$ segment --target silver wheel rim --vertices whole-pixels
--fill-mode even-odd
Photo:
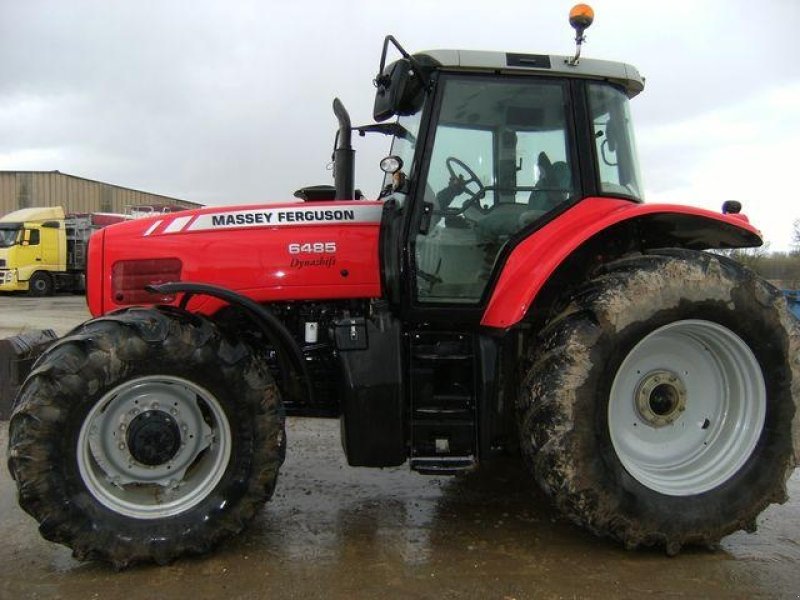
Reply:
[[[623,360],[612,384],[608,408],[609,433],[617,457],[631,476],[650,489],[670,496],[689,496],[715,489],[733,477],[749,459],[762,433],[766,411],[766,389],[760,365],[749,346],[732,331],[716,323],[703,320],[685,320],[672,323],[654,331],[640,341]]]
[[[229,422],[218,400],[207,390],[182,378],[158,375],[141,377],[125,382],[103,396],[89,412],[80,430],[77,448],[77,457],[80,474],[89,492],[102,504],[117,513],[139,519],[163,518],[183,513],[207,498],[219,482],[227,467],[231,453],[231,434]],[[161,428],[174,435],[168,438],[171,450],[162,458],[143,462],[142,453],[132,441],[130,433],[134,428],[141,430],[141,421],[146,418],[168,424]]]

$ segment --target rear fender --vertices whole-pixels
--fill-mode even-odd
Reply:
[[[606,247],[611,259],[621,249],[641,251],[658,248],[675,247],[701,250],[711,248],[734,248],[760,246],[763,242],[759,231],[749,223],[744,215],[726,215],[688,206],[660,204],[637,204],[626,201],[607,198],[589,198],[579,203],[519,243],[510,253],[494,288],[481,322],[483,326],[508,329],[524,318],[553,274],[593,242],[602,242],[601,250]],[[578,268],[575,277],[583,276]]]

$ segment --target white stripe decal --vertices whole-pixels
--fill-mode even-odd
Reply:
[[[198,216],[186,230],[190,231],[212,230],[234,228],[269,227],[354,223],[380,223],[383,204],[361,205],[354,203],[349,205],[321,206],[307,206],[253,209],[203,214]],[[164,233],[169,233],[172,229],[171,225]]]
[[[172,233],[181,231],[187,223],[191,220],[192,216],[185,216],[176,218],[165,228],[164,233]]]
[[[148,228],[146,232],[145,231],[144,236],[148,236],[152,234],[158,227],[163,221],[162,220],[158,220],[152,224],[150,228]]]

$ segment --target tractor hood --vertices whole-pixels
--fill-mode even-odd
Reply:
[[[109,227],[93,236],[89,256],[87,295],[91,311],[95,316],[126,305],[171,301],[175,299],[155,296],[143,290],[147,285],[178,281],[217,285],[246,295],[256,301],[295,300],[380,297],[380,280],[378,256],[378,236],[383,203],[368,201],[324,201],[207,208],[130,221]],[[192,302],[205,302],[202,312],[213,312],[216,308],[211,301],[200,299]]]

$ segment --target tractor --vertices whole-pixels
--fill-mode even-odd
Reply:
[[[732,200],[718,213],[688,206],[645,204],[628,102],[644,89],[644,80],[633,66],[579,56],[592,11],[580,4],[570,14],[578,46],[573,56],[443,49],[410,54],[390,35],[382,47],[372,124],[357,127],[338,98],[332,105],[338,122],[333,159],[334,186],[314,185],[296,191],[294,201],[253,206],[217,206],[125,222],[95,232],[88,248],[87,303],[94,317],[51,345],[37,360],[16,397],[9,429],[9,464],[22,508],[36,519],[43,537],[71,547],[76,558],[106,560],[118,567],[203,553],[242,530],[273,494],[286,449],[285,417],[309,415],[340,418],[342,449],[352,467],[407,466],[423,474],[456,475],[476,468],[497,453],[516,453],[558,510],[575,523],[630,548],[656,546],[673,555],[686,545],[712,545],[738,529],[755,530],[757,517],[768,505],[786,501],[786,482],[800,457],[800,332],[781,292],[717,250],[759,246],[763,238]],[[353,133],[391,137],[391,152],[381,163],[383,182],[378,200],[366,200],[354,187]]]

